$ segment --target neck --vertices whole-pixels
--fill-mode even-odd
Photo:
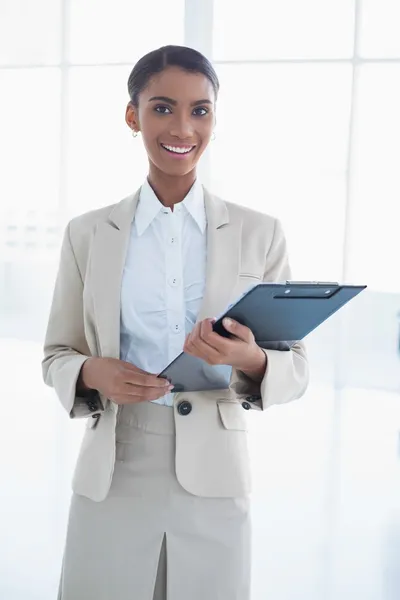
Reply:
[[[163,173],[151,165],[148,177],[148,181],[159,200],[164,206],[172,208],[176,204],[182,201],[186,196],[196,180],[196,169],[185,175],[181,176],[174,176]]]

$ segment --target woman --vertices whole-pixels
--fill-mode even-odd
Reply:
[[[140,133],[149,158],[149,175],[139,191],[118,203],[74,218],[66,228],[45,343],[43,366],[44,381],[55,389],[70,418],[87,417],[87,426],[76,466],[59,597],[67,600],[249,600],[251,556],[249,510],[250,484],[246,410],[260,410],[301,397],[309,383],[305,347],[299,342],[287,353],[260,349],[251,331],[238,323],[225,323],[233,336],[229,340],[212,332],[212,318],[254,282],[290,280],[285,238],[278,220],[224,201],[208,193],[197,180],[196,165],[212,137],[219,84],[215,70],[204,56],[190,48],[167,46],[144,56],[135,66],[128,80],[130,99],[126,111],[126,122],[135,137]],[[182,349],[212,364],[232,365],[230,389],[215,392],[177,393],[157,375]]]

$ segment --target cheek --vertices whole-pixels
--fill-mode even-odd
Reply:
[[[142,136],[143,138],[143,143],[146,150],[147,154],[151,156],[152,155],[157,151],[158,146],[157,139],[152,137],[147,136]]]
[[[198,131],[202,141],[202,149],[203,149],[210,143],[214,128],[213,120],[210,119],[205,122],[198,127]]]
[[[141,132],[144,144],[146,148],[150,148],[154,147],[157,143],[159,133],[156,127],[155,127],[150,124],[143,124]]]
[[[201,154],[205,151],[209,144],[211,140],[211,138],[212,132],[207,131],[205,132],[199,132],[200,134],[201,143],[198,147],[197,151],[197,155]]]
[[[145,112],[141,115],[140,124],[141,132],[143,140],[146,147],[154,146],[157,142],[157,138],[159,137],[163,130],[163,128],[160,122],[155,115]]]

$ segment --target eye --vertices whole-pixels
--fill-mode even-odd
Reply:
[[[154,108],[154,111],[160,114],[169,114],[171,113],[170,109],[166,106],[162,105],[159,105]]]
[[[196,116],[204,116],[209,113],[209,110],[207,108],[203,107],[198,107],[194,109],[193,114]]]

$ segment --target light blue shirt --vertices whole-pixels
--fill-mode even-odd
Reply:
[[[206,265],[206,246],[207,226],[203,187],[197,180],[183,201],[174,207],[174,211],[162,205],[146,179],[141,189],[138,204],[132,226],[122,281],[121,296],[121,321],[120,358],[148,372],[158,374],[182,351],[186,335],[192,330],[196,321],[204,293]],[[173,405],[173,393],[153,402],[169,406]]]

